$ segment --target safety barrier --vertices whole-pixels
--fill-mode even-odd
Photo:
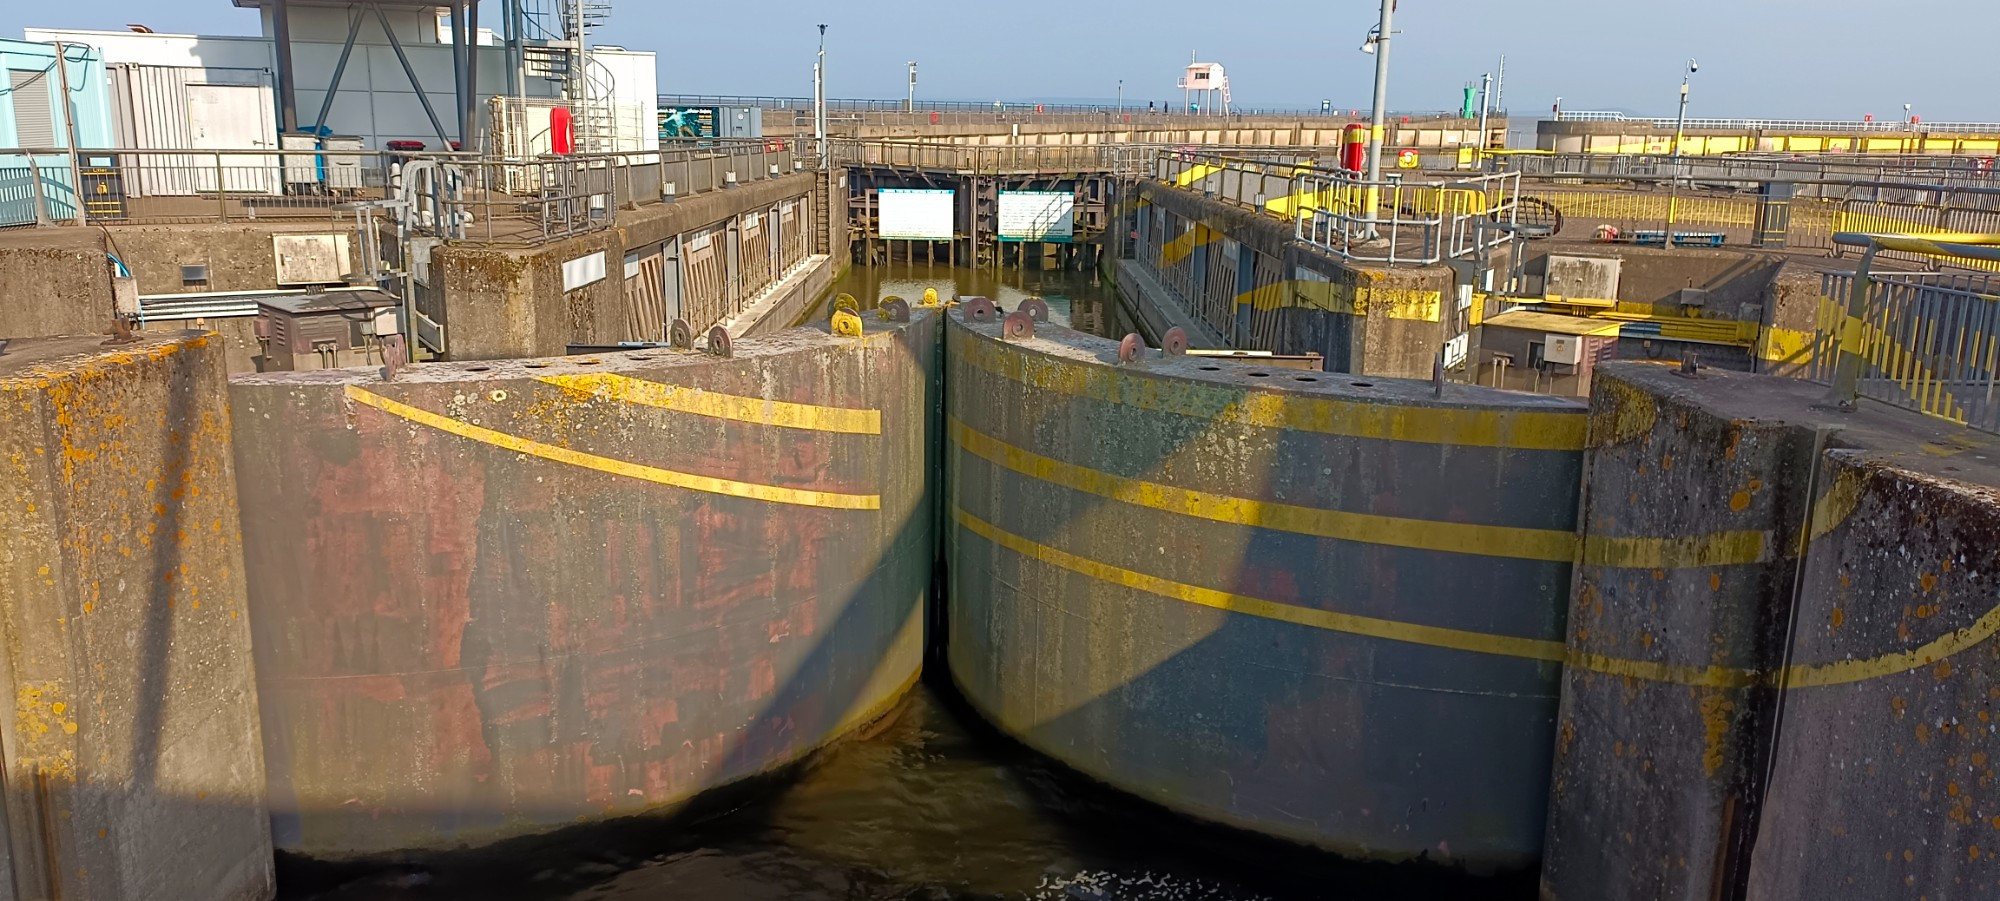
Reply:
[[[1346,260],[1390,265],[1431,265],[1447,259],[1463,258],[1510,240],[1509,228],[1515,227],[1520,185],[1518,173],[1504,173],[1445,180],[1397,178],[1372,183],[1351,174],[1307,164],[1183,152],[1158,154],[1154,171],[1160,181],[1233,203],[1294,224],[1297,239]]]
[[[1936,276],[1893,274],[1861,274],[1869,282],[1865,304],[1851,323],[1847,315],[1857,275],[1852,273],[1827,273],[1823,275],[1820,324],[1815,336],[1808,379],[1833,385],[1843,348],[1857,356],[1860,366],[1855,387],[1860,396],[1990,432],[2000,432],[2000,285],[1992,275]]]

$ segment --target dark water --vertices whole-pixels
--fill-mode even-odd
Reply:
[[[803,899],[807,901],[1029,899],[1036,901],[1252,901],[1259,899],[1333,899],[1337,901],[1478,901],[1532,898],[1532,884],[1524,879],[1473,879],[1433,868],[1351,863],[1320,853],[1184,819],[1083,779],[1000,736],[965,712],[948,685],[923,684],[884,722],[775,777],[737,789],[684,816],[624,820],[456,857],[335,871],[290,864],[281,868],[281,899],[328,901],[415,901],[419,899],[494,899],[498,901],[596,901],[600,899]]]
[[[1476,879],[1434,868],[1353,863],[1303,848],[1189,820],[1076,776],[992,730],[965,709],[933,660],[924,681],[888,719],[784,772],[704,798],[694,809],[672,816],[633,818],[505,844],[498,848],[389,864],[337,868],[282,861],[280,899],[287,901],[595,901],[599,899],[802,899],[806,901],[984,901],[1245,901],[1295,899],[1355,901],[1526,901],[1534,896],[1532,878]],[[919,265],[856,269],[835,288],[869,301],[893,294],[915,301],[928,286],[945,295],[989,295],[1008,308],[1031,294],[1049,301],[1053,319],[1112,337],[1130,330],[1118,311],[1114,289],[1085,272],[970,270]]]
[[[1119,312],[1115,287],[1092,273],[1063,270],[983,269],[977,270],[919,263],[899,263],[874,267],[856,266],[834,286],[834,292],[851,294],[866,303],[897,295],[915,305],[926,288],[935,288],[946,301],[955,296],[988,296],[1004,309],[1013,310],[1020,300],[1033,296],[1041,297],[1049,304],[1052,322],[1106,337],[1120,337],[1133,330],[1128,317]],[[826,315],[823,306],[807,314],[807,318]]]

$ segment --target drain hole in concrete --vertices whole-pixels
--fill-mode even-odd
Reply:
[[[533,369],[547,368],[550,364],[546,362],[531,362],[525,364],[526,368],[535,368]]]
[[[1251,377],[1264,378],[1269,376],[1269,373],[1259,372],[1251,372],[1246,374]]]
[[[598,359],[588,359],[584,360],[576,361],[579,365],[599,365],[602,361]]]
[[[627,359],[638,361],[649,361],[655,359],[654,355],[646,354],[636,354],[632,355],[628,355]]]
[[[1360,388],[1371,388],[1375,386],[1372,383],[1362,382],[1353,382],[1349,384],[1353,387]]]
[[[1295,381],[1306,382],[1317,382],[1317,377],[1307,377],[1303,376],[1301,377],[1294,377]]]
[[[1215,366],[1200,366],[1199,369],[1203,371],[1219,371],[1221,367]]]
[[[472,367],[468,367],[466,371],[473,372],[484,372],[491,371],[491,367],[479,366]]]

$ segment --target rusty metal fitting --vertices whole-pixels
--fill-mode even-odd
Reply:
[[[1021,302],[1016,311],[1029,314],[1036,322],[1047,322],[1049,318],[1049,311],[1046,302],[1038,297],[1030,297]]]
[[[911,313],[910,308],[907,302],[900,298],[892,297],[885,300],[877,310],[877,315],[881,320],[896,322],[909,322]]]
[[[1172,327],[1162,337],[1162,356],[1173,357],[1185,355],[1189,345],[1187,334],[1181,327]]]
[[[676,318],[670,323],[669,334],[669,343],[671,347],[691,351],[694,347],[694,338],[691,324],[683,318]]]
[[[733,349],[730,337],[726,330],[720,326],[715,326],[708,331],[706,352],[711,355],[724,358],[729,358],[733,356]]]
[[[1022,340],[1032,338],[1034,334],[1035,320],[1032,316],[1025,312],[1018,310],[1006,315],[1003,320],[1002,329],[1002,337],[1006,340]]]
[[[997,307],[988,297],[970,297],[963,300],[961,306],[961,314],[964,320],[970,322],[990,322],[999,317],[999,311]]]
[[[1119,346],[1118,359],[1120,364],[1129,364],[1137,362],[1146,345],[1140,335],[1136,333],[1129,333],[1121,341]]]
[[[832,333],[837,336],[846,337],[861,337],[863,333],[862,319],[855,312],[848,310],[837,310],[832,314],[831,325]]]

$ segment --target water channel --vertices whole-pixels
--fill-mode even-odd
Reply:
[[[1534,897],[1533,877],[1474,878],[1428,866],[1365,864],[1190,820],[1079,777],[1013,742],[976,719],[934,665],[912,695],[883,721],[780,773],[717,793],[674,816],[633,818],[505,844],[498,848],[389,864],[337,867],[280,860],[281,901],[634,901],[648,899],[879,901],[1241,901],[1305,899],[1352,901],[1521,901]],[[1111,286],[1086,273],[1055,270],[991,272],[919,265],[854,269],[835,289],[861,298],[920,297],[927,286],[944,296],[985,294],[1010,309],[1026,295],[1046,298],[1054,320],[1112,337],[1130,331]]]

